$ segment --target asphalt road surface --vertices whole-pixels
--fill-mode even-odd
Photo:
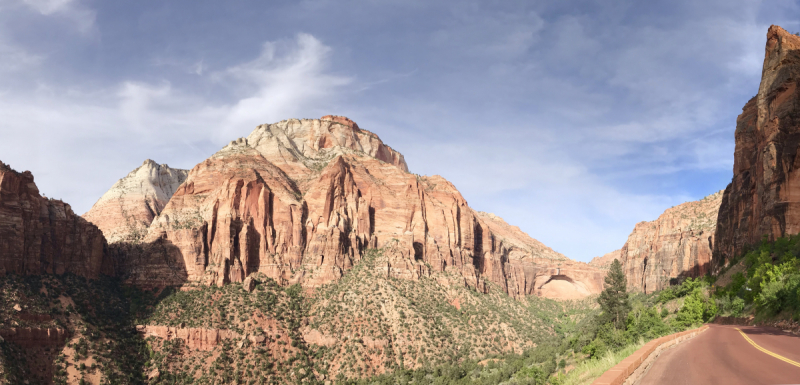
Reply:
[[[709,329],[693,338],[663,352],[655,361],[639,382],[642,385],[703,385],[724,384],[729,385],[748,384],[800,384],[800,337],[774,328],[741,326],[710,325]]]

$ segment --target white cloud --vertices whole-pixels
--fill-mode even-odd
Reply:
[[[331,49],[309,34],[299,34],[286,55],[278,55],[286,48],[284,43],[269,42],[264,45],[261,55],[253,61],[236,66],[216,75],[218,81],[227,82],[239,93],[246,94],[234,104],[224,122],[220,137],[229,137],[231,133],[243,126],[253,126],[261,123],[281,120],[299,113],[311,103],[320,102],[333,95],[335,89],[352,83],[350,78],[325,73],[327,59]]]
[[[15,167],[34,171],[41,190],[46,193],[55,194],[73,204],[77,212],[85,212],[114,181],[147,158],[189,168],[204,159],[228,141],[247,134],[257,125],[297,116],[308,116],[330,105],[331,97],[349,83],[351,79],[328,74],[327,57],[331,50],[311,35],[301,34],[295,40],[267,44],[258,58],[200,78],[210,85],[227,90],[235,95],[230,103],[221,103],[177,88],[168,81],[149,83],[130,80],[108,89],[104,88],[79,91],[49,85],[47,92],[16,93],[13,98],[0,98],[0,137],[0,153],[5,161]],[[82,186],[75,180],[84,180],[87,184]]]
[[[55,16],[64,17],[72,21],[81,33],[87,33],[93,29],[96,17],[96,12],[80,4],[79,0],[23,0],[23,3],[33,10],[34,10],[45,16]]]

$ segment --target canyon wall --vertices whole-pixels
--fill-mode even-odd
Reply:
[[[186,178],[189,170],[174,169],[165,164],[161,165],[148,159],[143,164],[115,183],[92,207],[83,217],[101,229],[106,239],[110,243],[123,241],[130,242],[139,241],[146,233],[147,229],[154,218],[159,215],[173,194]]]
[[[684,203],[668,209],[654,221],[638,223],[617,255],[610,253],[603,257],[592,261],[597,266],[610,264],[614,258],[619,258],[626,276],[629,289],[649,293],[668,287],[671,280],[704,275],[710,270],[711,266],[714,235],[717,215],[724,194],[720,191],[697,201]]]
[[[89,278],[95,278],[100,274],[114,274],[113,266],[106,257],[106,241],[99,229],[73,212],[69,205],[61,201],[42,197],[34,181],[33,175],[28,171],[19,173],[0,161],[0,275],[12,273],[21,275],[52,274],[72,273]]]
[[[615,260],[619,260],[621,256],[621,249],[620,249],[607,253],[602,256],[594,257],[589,263],[589,265],[602,269],[606,269],[610,268],[611,263]]]
[[[417,280],[434,272],[450,271],[463,279],[464,284],[485,292],[489,283],[515,297],[537,294],[559,298],[580,297],[601,291],[603,274],[594,267],[567,259],[494,215],[475,212],[452,184],[440,176],[427,177],[409,173],[403,156],[385,144],[377,136],[344,117],[327,116],[320,119],[289,120],[256,128],[248,137],[235,140],[208,159],[194,167],[149,228],[143,245],[120,245],[112,251],[124,265],[126,281],[142,286],[179,285],[186,281],[220,285],[229,282],[240,282],[257,271],[283,284],[299,283],[310,289],[340,278],[362,258],[367,249],[379,248],[390,257],[386,267],[386,275]]]
[[[771,239],[800,232],[800,158],[797,153],[800,142],[800,38],[777,26],[771,26],[768,31],[761,82],[756,96],[746,103],[736,125],[733,176],[732,181],[726,188],[718,216],[715,246],[715,264],[720,267],[733,257],[741,253],[746,246],[758,243],[764,235]]]

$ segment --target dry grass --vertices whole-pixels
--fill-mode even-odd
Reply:
[[[576,368],[572,370],[567,374],[558,377],[560,385],[578,385],[591,384],[595,379],[599,377],[605,372],[635,352],[646,343],[641,339],[638,343],[628,346],[622,350],[617,352],[609,351],[601,357],[596,359],[587,359],[576,364]]]

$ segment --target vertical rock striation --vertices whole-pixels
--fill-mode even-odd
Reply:
[[[263,273],[283,284],[299,283],[310,289],[338,279],[363,257],[368,248],[382,248],[389,257],[385,270],[387,276],[417,279],[435,272],[450,271],[463,279],[464,284],[485,292],[489,282],[514,296],[547,293],[541,289],[560,287],[552,296],[583,296],[601,291],[602,275],[597,269],[567,259],[496,216],[474,212],[452,184],[440,176],[424,177],[409,173],[403,156],[383,143],[378,137],[344,117],[327,116],[320,119],[289,120],[256,128],[247,138],[239,138],[193,169],[149,227],[145,245],[125,261],[126,281],[146,286],[174,285],[189,281],[220,285],[229,282],[241,282],[252,273]]]
[[[71,273],[89,278],[96,278],[100,273],[113,274],[113,268],[105,256],[106,242],[100,230],[89,222],[74,214],[69,205],[59,200],[48,199],[40,195],[32,174],[28,171],[19,173],[0,161],[0,274],[12,274],[26,275]]]
[[[719,212],[715,245],[716,260],[720,266],[741,252],[745,246],[759,242],[765,235],[771,239],[800,232],[800,159],[798,152],[800,141],[800,37],[791,34],[776,25],[768,29],[762,77],[757,95],[745,105],[736,125],[733,179],[726,189]]]
[[[160,165],[153,161],[148,159],[143,164],[115,183],[93,206],[83,217],[93,223],[100,228],[109,243],[124,241],[128,242],[141,240],[153,219],[159,215],[173,194],[186,178],[189,170],[174,169],[165,164]]]
[[[717,214],[724,194],[720,191],[700,200],[681,204],[667,210],[654,221],[638,223],[619,253],[619,257],[626,275],[629,288],[647,293],[657,291],[669,286],[671,279],[676,278],[701,276],[710,270]]]

